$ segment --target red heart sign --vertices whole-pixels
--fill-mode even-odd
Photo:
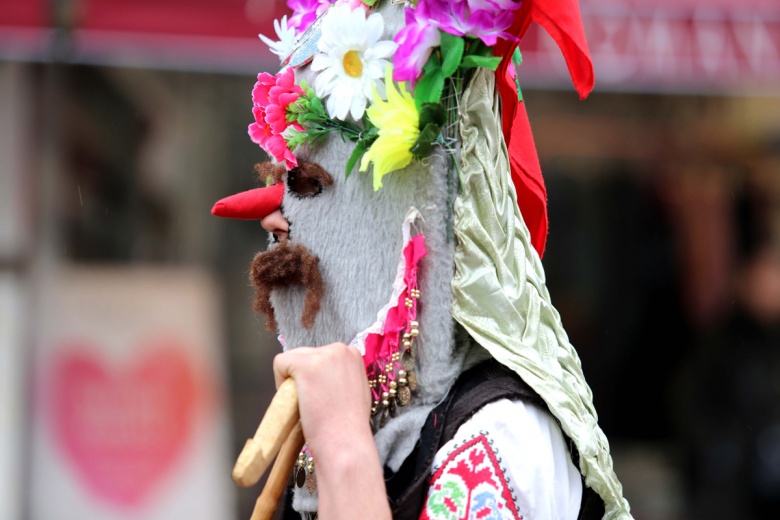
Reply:
[[[99,497],[123,507],[136,506],[148,496],[172,470],[181,457],[190,438],[193,425],[196,395],[196,381],[188,362],[187,351],[181,347],[169,346],[147,349],[132,366],[116,369],[108,368],[102,363],[95,349],[86,349],[70,343],[54,366],[51,399],[55,437],[87,488]]]

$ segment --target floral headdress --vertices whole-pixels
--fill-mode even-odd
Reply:
[[[454,93],[461,90],[463,78],[471,68],[485,67],[495,70],[502,58],[492,56],[492,48],[499,37],[515,39],[507,32],[521,3],[510,0],[475,0],[456,2],[437,0],[420,0],[405,7],[405,25],[392,40],[380,40],[384,27],[382,15],[371,10],[377,1],[338,0],[334,5],[324,1],[291,0],[288,4],[294,11],[292,18],[275,22],[278,41],[260,36],[287,66],[277,75],[261,74],[253,91],[255,122],[249,126],[250,137],[278,161],[291,168],[297,165],[293,152],[301,144],[316,144],[326,133],[335,132],[355,143],[354,152],[347,162],[345,174],[349,175],[357,164],[363,173],[373,166],[374,190],[381,188],[384,176],[430,154],[434,142],[447,149],[453,140],[454,110]],[[310,61],[312,71],[319,72],[313,85],[295,84],[291,68]],[[316,46],[308,42],[316,37]]]
[[[547,231],[546,194],[531,133],[515,80],[512,58],[518,61],[517,43],[532,19],[542,24],[560,45],[581,98],[593,87],[593,73],[579,19],[565,15],[576,7],[576,0],[521,1],[515,0],[384,0],[404,5],[405,24],[392,40],[380,40],[385,20],[373,9],[383,0],[287,0],[293,15],[274,22],[278,40],[259,36],[281,60],[282,70],[276,75],[261,72],[252,93],[254,121],[249,127],[250,138],[289,170],[298,164],[292,151],[303,144],[316,145],[327,133],[336,132],[356,145],[344,173],[348,176],[357,166],[362,173],[372,167],[375,190],[382,187],[382,177],[430,154],[435,143],[449,151],[456,139],[457,110],[455,97],[462,89],[464,79],[475,67],[496,70],[504,111],[504,134],[509,147],[512,176],[518,195],[518,201],[538,253],[542,255]],[[307,63],[318,73],[313,85],[295,83],[293,69]]]

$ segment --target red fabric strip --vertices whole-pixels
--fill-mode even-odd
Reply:
[[[509,73],[512,56],[518,41],[501,40],[496,46],[494,52],[503,58],[497,70],[497,86],[502,102],[502,120],[505,139],[507,143],[512,180],[516,189],[519,208],[531,235],[531,243],[539,255],[543,256],[548,229],[548,222],[546,204],[547,196],[536,149],[524,104],[518,100],[515,82]],[[579,7],[576,0],[525,0],[522,8],[517,11],[515,21],[509,32],[520,40],[532,21],[536,21],[547,31],[556,42],[564,55],[573,83],[581,98],[585,98],[594,86],[594,74],[580,15]]]

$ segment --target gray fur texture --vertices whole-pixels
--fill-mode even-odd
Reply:
[[[451,205],[457,190],[457,175],[448,180],[448,160],[440,150],[422,162],[416,161],[403,170],[386,175],[381,190],[373,191],[371,173],[355,171],[345,180],[345,164],[355,146],[332,133],[325,141],[310,149],[298,148],[296,156],[317,163],[333,176],[335,183],[313,198],[300,198],[286,187],[282,210],[290,225],[290,242],[303,244],[318,258],[325,290],[320,312],[313,327],[305,330],[300,324],[304,295],[300,287],[276,289],[271,296],[280,331],[288,347],[320,346],[335,342],[349,343],[359,333],[374,323],[378,312],[389,300],[403,246],[402,223],[410,208],[416,207],[423,216],[417,227],[424,233],[428,253],[420,267],[419,335],[416,361],[419,389],[410,405],[399,409],[399,414],[375,435],[381,459],[393,470],[397,469],[413,448],[426,415],[446,394],[463,368],[468,347],[456,347],[450,283],[454,272],[454,239],[448,236],[448,223],[452,217]],[[389,39],[404,25],[402,7],[386,3],[381,10],[385,18],[384,38]],[[313,83],[313,75],[307,66],[296,70],[296,79]]]
[[[378,311],[391,299],[392,287],[403,246],[402,223],[410,207],[416,207],[423,216],[417,227],[424,233],[428,253],[420,265],[420,335],[417,341],[417,371],[420,389],[413,402],[384,428],[397,434],[380,432],[377,437],[384,460],[402,444],[405,458],[417,438],[412,430],[419,430],[428,411],[445,395],[463,367],[463,353],[454,350],[450,284],[453,273],[454,242],[447,234],[447,222],[451,215],[448,205],[453,198],[449,191],[445,158],[438,155],[386,176],[383,188],[374,192],[370,174],[354,172],[348,179],[344,179],[344,166],[353,146],[333,134],[325,143],[300,157],[317,163],[332,174],[335,184],[313,198],[300,198],[286,189],[282,210],[290,223],[290,242],[303,244],[318,258],[325,289],[321,310],[312,329],[305,329],[299,324],[303,308],[304,292],[299,286],[275,290],[271,297],[281,333],[290,349],[300,346],[319,346],[338,341],[348,343],[360,332],[374,323]]]

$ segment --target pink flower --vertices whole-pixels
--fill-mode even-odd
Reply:
[[[296,123],[287,122],[287,107],[296,101],[304,92],[295,82],[293,69],[287,69],[275,76],[265,73],[260,73],[252,92],[254,122],[249,125],[248,132],[252,141],[259,145],[278,162],[284,161],[288,169],[294,168],[297,164],[297,160],[288,147],[283,134],[291,127],[299,131],[304,130]]]
[[[269,97],[270,88],[276,84],[276,77],[268,73],[264,72],[258,75],[258,80],[252,91],[252,101],[255,106],[263,105]]]
[[[275,158],[279,163],[283,160],[287,169],[290,170],[297,166],[297,159],[290,150],[284,137],[280,135],[273,135],[266,141],[266,151]]]
[[[406,7],[405,12],[406,25],[396,36],[394,40],[399,46],[393,58],[394,71],[393,76],[394,81],[409,81],[413,84],[416,79],[420,77],[423,67],[428,60],[433,49],[440,44],[440,34],[438,28],[430,23],[426,3],[421,0],[416,9]]]

